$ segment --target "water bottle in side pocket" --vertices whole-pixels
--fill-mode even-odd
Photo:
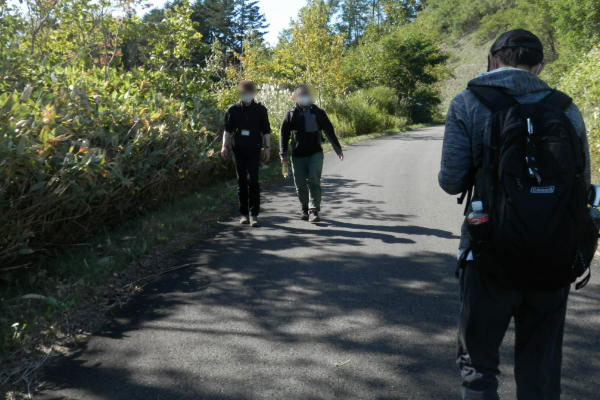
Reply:
[[[474,244],[479,244],[488,240],[489,236],[489,214],[484,210],[483,201],[473,201],[471,205],[471,212],[467,216],[467,224],[469,232]]]

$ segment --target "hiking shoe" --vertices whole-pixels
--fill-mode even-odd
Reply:
[[[309,219],[309,214],[308,210],[303,210],[302,213],[301,219],[304,221],[308,221]]]
[[[312,223],[315,223],[320,222],[320,217],[319,219],[318,211],[315,209],[311,209],[309,212],[309,217],[308,221]]]
[[[260,224],[257,216],[252,216],[250,219],[250,223],[252,227],[256,227],[260,226]]]
[[[240,220],[240,224],[246,225],[250,224],[250,221],[249,216],[243,215]]]

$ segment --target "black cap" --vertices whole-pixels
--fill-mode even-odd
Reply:
[[[490,51],[493,54],[501,50],[509,48],[527,48],[538,51],[543,54],[544,50],[543,45],[539,38],[534,34],[529,31],[522,29],[517,29],[503,33],[494,43]]]

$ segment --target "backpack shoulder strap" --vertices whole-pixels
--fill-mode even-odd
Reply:
[[[468,90],[475,95],[476,98],[487,107],[490,111],[495,112],[508,108],[519,103],[513,98],[513,97],[505,93],[503,89],[499,87],[486,86],[482,86],[471,84],[468,85]]]
[[[294,122],[298,115],[297,109],[296,108],[292,108],[288,113],[289,118],[289,122],[292,123]]]
[[[551,93],[542,100],[541,103],[566,113],[567,109],[573,104],[573,99],[563,92],[553,89]],[[580,156],[576,158],[577,169],[583,174],[585,167],[585,161],[586,157],[584,148],[581,139],[575,130],[575,127],[572,122],[567,117],[572,134],[574,148],[579,149]]]
[[[546,104],[559,109],[565,111],[570,107],[573,102],[572,98],[566,94],[558,90],[553,89],[550,94],[545,97],[542,101],[542,103]]]
[[[468,90],[489,110],[493,113],[507,109],[518,104],[519,104],[515,98],[507,94],[503,89],[503,88],[491,86],[482,86],[471,83],[468,84]],[[479,166],[473,171],[471,171],[469,179],[471,183],[468,189],[458,198],[457,203],[462,204],[467,201],[464,211],[464,215],[467,215],[469,206],[471,201],[476,180],[480,170]]]

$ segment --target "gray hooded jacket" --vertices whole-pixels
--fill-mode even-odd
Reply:
[[[439,183],[443,190],[452,195],[457,195],[468,189],[470,172],[473,167],[474,154],[479,155],[482,151],[483,134],[491,115],[489,110],[469,91],[465,90],[452,101],[447,116],[439,177]],[[534,103],[540,101],[547,95],[551,89],[548,85],[534,74],[524,70],[513,68],[501,68],[481,75],[472,82],[478,85],[499,87],[504,88],[505,92],[513,96],[521,103]],[[566,113],[574,126],[578,135],[582,138],[585,147],[586,159],[585,177],[587,184],[591,182],[589,147],[584,120],[577,106],[572,104]],[[463,226],[460,248],[465,249],[471,245],[464,225]]]

